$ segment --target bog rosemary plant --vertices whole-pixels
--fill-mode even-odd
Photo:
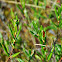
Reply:
[[[22,28],[21,23],[19,23],[19,20],[17,15],[13,15],[15,14],[13,12],[11,8],[11,13],[12,19],[11,20],[11,24],[8,24],[8,25],[11,35],[9,38],[10,40],[9,41],[5,41],[3,38],[2,34],[0,32],[1,43],[0,44],[1,48],[4,48],[2,49],[6,52],[5,53],[8,57],[7,62],[11,61],[9,60],[15,57],[20,54],[20,52],[14,53],[13,52],[14,48],[16,48],[15,44],[16,45],[18,43],[20,35],[19,37],[19,35]],[[9,45],[10,46],[11,44],[11,51],[10,49]],[[8,45],[8,43],[9,43],[9,44]]]
[[[15,59],[20,62],[25,62],[26,59],[27,62],[34,62],[33,57],[36,61],[37,60],[41,62],[44,62],[42,61],[47,62],[51,62],[51,59],[54,55],[54,62],[56,61],[57,62],[60,60],[61,62],[62,58],[62,49],[61,51],[62,47],[62,39],[60,36],[61,44],[59,44],[57,43],[59,38],[59,34],[58,31],[62,29],[62,16],[61,18],[62,12],[62,4],[61,7],[59,7],[55,6],[55,12],[54,10],[55,16],[54,16],[53,12],[50,13],[48,18],[42,15],[41,13],[41,9],[40,7],[39,10],[37,5],[43,6],[42,7],[45,11],[46,7],[46,4],[47,6],[46,1],[47,0],[43,0],[40,2],[45,2],[43,4],[45,5],[42,5],[42,4],[37,1],[39,0],[35,0],[35,4],[34,2],[35,5],[31,6],[32,7],[28,9],[30,9],[34,12],[33,15],[30,15],[34,17],[34,19],[31,19],[29,15],[28,16],[28,11],[26,7],[26,4],[28,6],[26,3],[25,5],[25,0],[20,0],[21,6],[21,8],[17,3],[16,5],[18,9],[19,9],[22,16],[22,20],[25,21],[26,20],[27,21],[26,28],[27,26],[30,32],[34,37],[35,38],[39,40],[40,48],[41,48],[41,52],[40,52],[36,50],[31,50],[33,49],[26,50],[25,46],[23,46],[22,51],[23,49],[23,53],[27,56],[26,57],[25,61],[24,59],[18,58]],[[6,61],[8,62],[14,58],[18,55],[22,53],[18,51],[16,52],[18,53],[13,53],[13,50],[16,49],[20,49],[20,44],[22,40],[22,38],[20,41],[21,36],[20,38],[20,32],[22,29],[22,25],[19,20],[18,17],[18,15],[15,15],[13,11],[12,10],[11,8],[11,17],[10,24],[8,24],[8,25],[11,35],[9,36],[9,40],[7,41],[5,41],[1,33],[0,34],[1,41],[0,44],[0,48],[2,48],[7,56],[8,58]],[[47,35],[46,34],[48,30],[50,30],[53,29],[56,33],[56,39],[53,39],[53,42],[51,47],[48,45],[47,44],[48,40],[47,42]],[[43,27],[43,25],[41,25],[40,21],[39,23],[40,18],[47,20],[47,19],[51,20],[48,22],[50,23],[49,26]],[[51,18],[55,17],[56,19],[56,24],[53,20],[52,22],[53,19]],[[48,51],[48,47],[50,47],[50,51]],[[27,3],[29,3],[29,1],[27,0]],[[34,6],[38,8],[33,8]],[[10,51],[10,47],[11,45],[11,49]],[[16,45],[19,44],[19,46]]]

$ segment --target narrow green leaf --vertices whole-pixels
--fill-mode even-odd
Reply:
[[[5,45],[8,52],[9,54],[9,50],[7,41],[5,41]]]
[[[22,59],[18,58],[16,59],[20,62],[24,62]]]
[[[14,20],[14,14],[12,8],[11,9],[11,15]]]
[[[29,55],[31,55],[31,48],[29,51]]]
[[[9,57],[9,53],[8,53],[5,45],[2,45],[2,47],[8,57]]]
[[[44,28],[45,31],[49,29],[52,29],[57,30],[57,27],[53,26],[48,26]]]
[[[16,53],[10,56],[13,57],[11,58],[15,57],[21,53],[19,52],[17,53]]]
[[[18,20],[18,16],[16,14],[16,20]]]
[[[14,25],[14,33],[17,32],[17,26],[16,21],[18,20],[16,20],[13,25]]]
[[[43,27],[43,26],[41,25],[40,30],[42,33]]]
[[[2,39],[1,44],[4,45],[4,40],[2,36]]]
[[[29,57],[29,55],[27,51],[26,51],[24,47],[23,50],[27,57]]]
[[[47,58],[48,58],[48,62],[51,58],[54,50],[54,47],[53,47],[50,53]]]
[[[35,0],[35,5],[38,5],[38,0]]]
[[[59,8],[58,6],[58,10],[59,16],[61,13],[60,6]]]
[[[61,5],[61,12],[62,10],[62,3]]]
[[[14,32],[9,24],[8,25],[12,36],[14,39],[14,33],[12,32]]]
[[[35,37],[39,37],[32,31],[30,31],[32,35],[33,34]]]
[[[42,49],[41,50],[43,58],[45,57],[45,52],[43,47],[45,46],[41,46]]]
[[[0,49],[2,46],[0,42],[0,44]]]
[[[40,14],[39,13],[39,17],[42,17],[44,19],[48,19],[46,17]]]
[[[21,4],[24,10],[25,6],[25,0],[20,0]]]
[[[17,34],[17,39],[19,35],[22,28],[21,23],[19,25],[19,30]]]
[[[40,60],[42,59],[37,55],[35,55],[36,58]]]
[[[0,38],[2,38],[2,34],[0,32]]]
[[[44,0],[44,5],[46,9],[46,0]]]
[[[58,20],[58,15],[56,7],[55,8],[55,12],[57,20],[58,22],[59,18]]]
[[[19,9],[22,14],[24,14],[23,10],[19,7],[20,6],[16,4],[17,8]]]

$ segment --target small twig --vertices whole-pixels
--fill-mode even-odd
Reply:
[[[48,47],[51,47],[49,45],[45,45],[39,44],[34,44],[36,45]]]
[[[46,45],[39,44],[35,44],[35,45],[46,46]]]

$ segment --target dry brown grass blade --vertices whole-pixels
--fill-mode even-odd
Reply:
[[[0,1],[13,4],[17,4],[21,5],[21,3],[20,2],[10,1],[6,1],[0,0]],[[27,6],[39,8],[43,8],[44,7],[34,5],[32,4],[24,4]]]
[[[10,1],[0,0],[0,1],[13,4],[17,4],[21,5],[21,3],[19,2],[14,1]],[[31,7],[40,8],[45,9],[43,7],[31,4],[24,4],[27,6]],[[58,5],[56,6],[61,7],[60,5],[56,4],[54,5]],[[49,2],[52,3],[53,3],[53,1]],[[51,10],[54,11],[54,9]],[[44,4],[43,2],[42,4]]]

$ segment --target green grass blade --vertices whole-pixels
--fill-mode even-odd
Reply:
[[[2,47],[8,57],[9,57],[9,53],[8,53],[5,45],[2,45]]]
[[[50,53],[47,58],[49,62],[50,58],[51,59],[54,49],[54,47],[53,47]]]

